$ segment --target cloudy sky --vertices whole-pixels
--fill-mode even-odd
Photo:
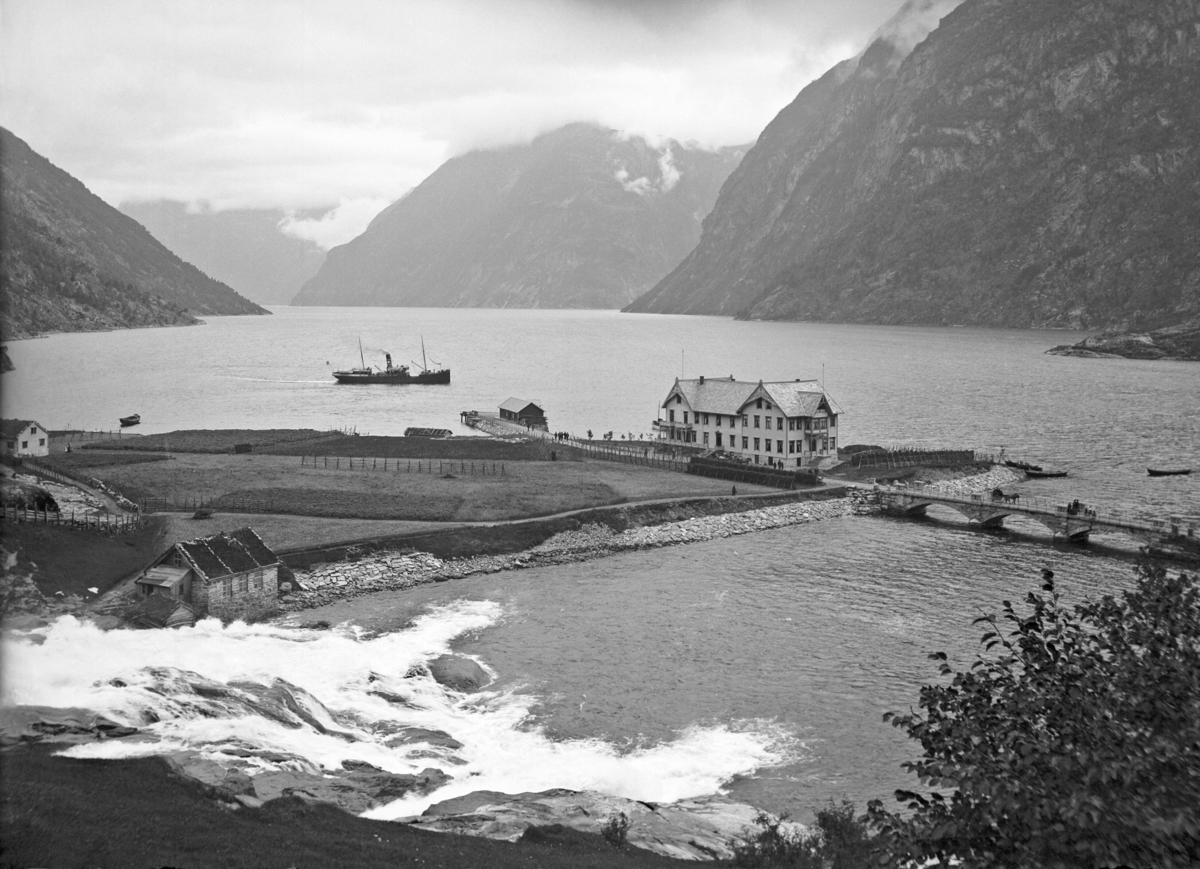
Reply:
[[[477,148],[520,142],[571,121],[593,121],[634,133],[716,145],[748,143],[807,82],[864,47],[870,35],[898,10],[898,0],[325,0],[0,0],[0,123],[110,203],[167,198],[215,208],[340,208],[320,225],[307,228],[325,244],[347,240],[378,210],[432,173],[446,158]]]

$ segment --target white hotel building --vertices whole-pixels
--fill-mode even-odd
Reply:
[[[836,456],[840,408],[815,380],[755,383],[737,381],[732,378],[711,379],[702,376],[695,380],[677,380],[661,406],[660,418],[653,423],[661,446],[684,446],[715,449],[759,463],[795,467],[807,466],[827,456]]]

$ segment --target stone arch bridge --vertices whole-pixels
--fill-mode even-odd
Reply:
[[[1092,533],[1117,533],[1132,537],[1169,556],[1176,550],[1194,553],[1192,557],[1200,558],[1200,531],[1195,520],[1172,516],[1165,520],[1149,521],[1101,511],[1087,505],[1079,511],[1071,511],[1068,504],[1057,504],[1043,499],[1018,497],[994,498],[991,493],[971,494],[955,494],[928,487],[875,485],[874,490],[885,513],[904,516],[924,515],[928,507],[937,504],[953,509],[981,527],[999,527],[1008,516],[1027,516],[1048,528],[1055,537],[1086,544]]]

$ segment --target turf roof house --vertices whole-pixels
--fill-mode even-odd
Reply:
[[[28,420],[5,419],[0,422],[0,446],[5,454],[21,456],[47,456],[49,452],[49,432],[37,422]]]
[[[281,562],[250,527],[245,528],[175,544],[156,560],[135,582],[141,596],[161,595],[187,603],[198,612],[235,618],[274,603],[279,591],[278,570]]]
[[[684,445],[719,450],[759,463],[796,467],[811,465],[828,456],[836,456],[841,409],[815,379],[777,382],[742,382],[731,378],[701,378],[693,380],[677,379],[661,406],[660,417],[654,424],[660,442],[666,446]]]

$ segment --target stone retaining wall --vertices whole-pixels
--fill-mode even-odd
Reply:
[[[618,552],[662,547],[740,535],[824,519],[874,511],[869,494],[853,490],[849,497],[819,501],[802,501],[741,512],[706,516],[649,526],[634,527],[620,532],[595,522],[576,530],[561,532],[536,546],[521,552],[444,561],[427,553],[411,552],[378,553],[358,561],[322,565],[311,571],[296,571],[296,578],[303,590],[282,597],[282,608],[291,611],[324,605],[346,597],[505,570],[584,561]]]

